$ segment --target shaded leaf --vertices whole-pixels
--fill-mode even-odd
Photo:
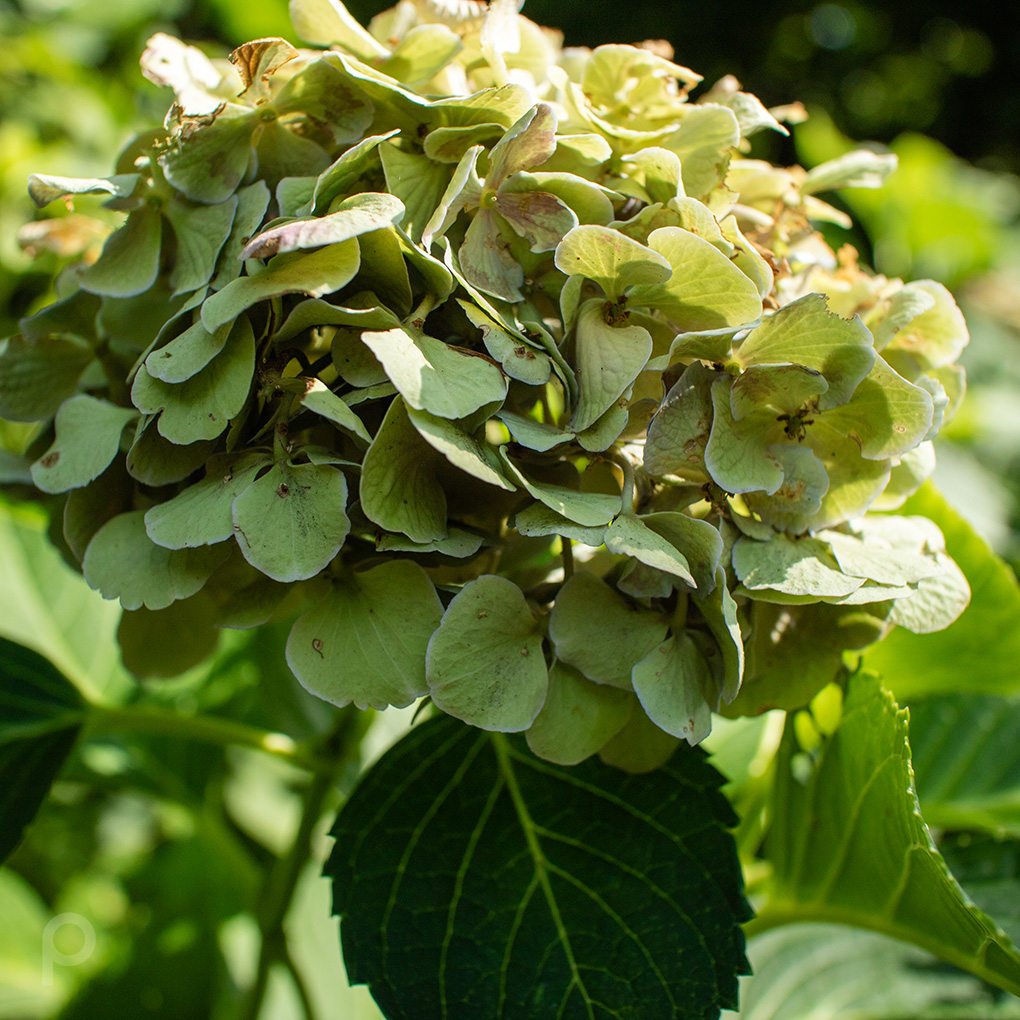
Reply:
[[[73,395],[83,372],[94,359],[94,352],[88,345],[75,339],[44,336],[32,342],[17,334],[9,338],[0,352],[0,416],[10,421],[26,422],[44,420],[54,415],[65,400]]]
[[[411,422],[402,398],[392,400],[374,441],[364,457],[359,491],[362,510],[371,521],[389,531],[400,532],[417,542],[428,542],[444,538],[447,533],[447,503],[445,494],[434,471],[440,457],[421,437]]]
[[[503,736],[480,734],[447,718],[419,725],[370,771],[341,813],[333,833],[336,843],[325,871],[334,881],[334,909],[341,917],[342,952],[352,980],[366,985],[391,1020],[443,1014],[453,1020],[560,1017],[708,1020],[736,999],[736,974],[745,968],[739,922],[748,915],[732,839],[724,829],[735,820],[718,788],[722,780],[697,751],[683,751],[659,773],[634,778],[592,760],[567,769],[540,761]]]
[[[162,231],[162,218],[157,208],[147,206],[130,214],[125,224],[108,238],[99,259],[80,274],[79,281],[81,288],[93,293],[117,297],[126,297],[143,293],[153,285],[159,272]]]
[[[549,634],[557,658],[575,667],[590,680],[629,690],[632,686],[631,671],[635,664],[666,638],[667,625],[662,615],[644,608],[626,599],[602,580],[587,571],[578,571],[567,580],[557,596],[549,622]]]
[[[225,558],[227,550],[223,546],[192,549],[170,550],[157,545],[146,534],[143,510],[121,513],[103,525],[88,544],[82,564],[85,579],[107,599],[119,598],[124,609],[164,609],[176,600],[186,598],[200,590],[214,570]]]

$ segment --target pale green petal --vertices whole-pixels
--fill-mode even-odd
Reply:
[[[682,331],[702,330],[746,324],[761,316],[761,299],[756,286],[748,277],[711,243],[680,227],[663,227],[651,232],[647,243],[671,266],[672,273],[666,282],[634,287],[629,296],[632,303],[657,308]],[[783,361],[795,360],[786,356]]]
[[[627,288],[659,283],[669,278],[672,273],[672,266],[661,254],[613,229],[598,225],[580,225],[569,232],[556,249],[555,263],[557,268],[568,276],[582,276],[599,284],[612,301],[619,300]]]
[[[339,290],[353,279],[361,265],[357,239],[352,239],[311,252],[298,251],[280,255],[270,260],[265,269],[257,275],[237,278],[207,299],[202,307],[202,322],[209,331],[213,332],[225,323],[235,320],[245,310],[261,301],[291,293],[303,293],[313,297],[321,297]]]
[[[364,571],[353,572],[293,623],[286,647],[287,663],[305,688],[320,698],[342,707],[353,702],[358,708],[404,707],[429,691],[425,678],[425,659],[428,643],[443,617],[442,605],[430,580],[420,566],[407,560],[393,560]]]
[[[510,459],[505,447],[500,447],[500,454],[515,478],[532,496],[557,513],[584,527],[593,528],[608,524],[620,511],[622,498],[618,495],[583,492],[558,485],[536,481],[528,476]]]
[[[134,408],[124,408],[87,395],[77,395],[63,402],[57,412],[55,423],[56,437],[46,452],[31,465],[31,475],[35,486],[44,492],[57,493],[84,486],[100,475],[107,468],[118,452],[124,427],[138,416]]]
[[[439,456],[421,437],[410,421],[403,400],[397,398],[392,401],[375,438],[364,459],[360,483],[360,500],[362,510],[369,519],[387,531],[403,533],[416,542],[428,542],[444,538],[447,533],[447,508],[446,497],[435,473]]]
[[[768,317],[744,339],[736,351],[735,358],[741,366],[794,363],[821,373],[828,383],[828,389],[818,401],[821,409],[832,408],[849,400],[857,386],[870,373],[876,357],[871,334],[857,316],[847,320],[829,311],[825,297],[820,294],[810,294],[782,308]]]
[[[502,400],[506,394],[506,383],[499,369],[488,360],[455,348],[429,335],[398,328],[383,332],[365,331],[361,338],[383,365],[389,377],[410,406],[437,416],[452,419],[463,418],[489,403]]]
[[[520,589],[508,579],[485,574],[464,586],[447,608],[441,624],[429,643],[426,661],[427,681],[434,704],[441,710],[481,729],[509,732],[525,730],[534,722],[546,697],[548,682],[541,630]]]
[[[549,633],[557,658],[573,666],[591,680],[627,690],[632,688],[631,671],[635,664],[666,638],[667,626],[661,614],[640,607],[625,598],[593,574],[579,570],[569,578],[558,593],[549,622]]]
[[[233,524],[238,544],[244,556],[252,566],[274,580],[285,582],[310,578],[326,567],[339,551],[350,529],[350,521],[346,515],[347,485],[343,473],[335,467],[310,464],[292,465],[282,461],[236,497],[232,507]]]
[[[240,254],[242,258],[267,258],[280,253],[335,244],[400,222],[404,214],[404,204],[395,196],[379,193],[361,193],[346,199],[327,215],[314,218],[298,220],[275,227],[255,237]]]
[[[605,685],[593,684],[573,668],[556,661],[549,670],[549,683],[547,697],[540,713],[525,734],[529,748],[539,757],[564,765],[574,765],[594,754],[627,723],[633,707],[633,698],[628,692]]]
[[[652,338],[642,326],[612,325],[605,320],[604,302],[593,298],[581,307],[576,324],[575,343],[576,348],[575,367],[579,390],[578,400],[568,428],[580,432],[592,425],[619,399],[643,369],[652,351]]]
[[[711,709],[705,694],[715,686],[704,657],[687,634],[672,636],[654,648],[632,668],[632,679],[635,692],[650,719],[667,733],[686,740],[694,746],[711,733]]]

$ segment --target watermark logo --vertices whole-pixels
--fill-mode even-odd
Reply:
[[[53,985],[54,977],[54,965],[71,967],[80,965],[90,958],[96,947],[96,934],[93,925],[82,915],[71,912],[65,912],[53,917],[44,928],[42,936],[42,956],[43,984],[48,987]],[[64,948],[77,942],[76,938],[64,934],[57,945],[57,932],[68,926],[77,928],[81,935],[81,946],[73,952],[65,952]]]

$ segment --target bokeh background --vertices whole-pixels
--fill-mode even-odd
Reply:
[[[853,243],[879,273],[939,280],[954,290],[972,328],[972,343],[965,355],[970,391],[963,410],[940,440],[937,482],[951,501],[1016,569],[1020,562],[1020,6],[950,3],[946,0],[867,0],[692,3],[627,0],[528,0],[523,12],[537,22],[560,28],[571,46],[665,37],[676,49],[676,59],[712,81],[731,73],[769,106],[801,100],[812,114],[788,139],[760,132],[755,152],[776,162],[815,165],[861,142],[895,151],[901,166],[882,191],[850,190],[837,197],[861,225],[848,235],[832,227],[831,244]],[[297,814],[296,777],[265,756],[152,740],[90,745],[0,877],[0,1019],[163,1017],[185,1020],[213,1016],[222,991],[213,961],[224,958],[237,985],[245,986],[257,932],[249,912],[266,861],[289,844]],[[58,255],[34,251],[23,225],[64,210],[34,210],[24,188],[30,172],[76,176],[109,175],[115,154],[132,133],[161,121],[171,98],[138,72],[138,57],[152,32],[171,32],[219,57],[249,38],[292,34],[285,0],[0,0],[0,338],[17,330],[17,320],[47,300]],[[159,688],[168,704],[200,710],[251,703],[250,720],[301,737],[325,725],[288,676],[268,669],[280,637],[267,630],[254,644],[232,658],[229,640],[207,670]],[[300,886],[292,942],[313,979],[310,994],[328,1020],[378,1018],[366,995],[345,989],[324,883],[310,871]],[[80,968],[59,968],[51,984],[40,986],[38,953],[47,920],[62,910],[90,918],[100,941]],[[21,569],[46,577],[63,568],[41,539],[16,549]],[[303,1015],[285,981],[273,991],[262,1017],[283,1020]],[[31,439],[29,428],[0,422],[0,447],[15,448]],[[349,0],[351,12],[365,22],[387,3]],[[1014,875],[1002,894],[1020,902]]]

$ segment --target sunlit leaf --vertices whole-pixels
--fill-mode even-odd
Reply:
[[[911,942],[1013,993],[1020,993],[1020,954],[988,918],[971,904],[946,868],[921,817],[913,790],[906,716],[876,682],[858,674],[850,685],[839,728],[819,749],[808,784],[799,783],[792,774],[791,761],[798,746],[789,722],[782,745],[772,806],[773,819],[765,851],[775,870],[769,902],[759,910],[759,925],[779,915],[806,920],[839,921],[891,935]]]

